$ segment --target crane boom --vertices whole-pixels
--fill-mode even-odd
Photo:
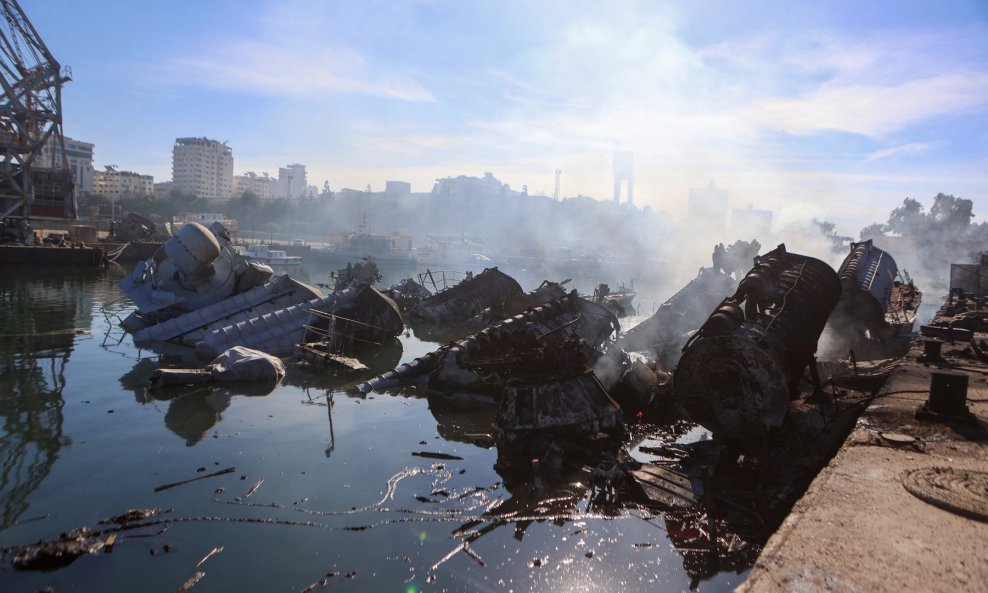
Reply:
[[[52,55],[16,0],[0,0],[0,85],[2,92],[0,99],[0,218],[77,218],[75,194],[65,149],[62,125],[61,93],[62,85],[71,79],[69,69],[63,69]]]

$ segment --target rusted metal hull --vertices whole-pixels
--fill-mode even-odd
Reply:
[[[358,389],[364,392],[426,381],[435,389],[499,390],[504,379],[513,373],[530,369],[542,369],[560,362],[557,349],[570,338],[581,338],[590,353],[599,352],[603,345],[619,327],[616,317],[606,307],[581,299],[574,291],[563,297],[551,300],[541,305],[487,327],[483,330],[414,360],[360,385]]]
[[[504,441],[509,441],[535,431],[562,431],[590,435],[617,427],[621,420],[621,409],[609,395],[591,370],[576,376],[546,379],[533,382],[508,383],[505,387],[495,420],[495,438]]]
[[[841,293],[840,282],[835,272],[821,260],[786,252],[784,244],[756,260],[756,265],[743,279],[734,295],[725,299],[687,345],[674,376],[676,396],[695,419],[725,440],[743,443],[756,439],[768,429],[780,426],[786,414],[790,397],[796,393],[802,373],[813,361],[818,339]]]
[[[895,261],[888,253],[873,246],[872,240],[852,244],[850,251],[838,271],[842,287],[841,297],[828,322],[821,356],[825,359],[846,359],[853,350],[856,359],[879,359],[904,354],[909,344],[907,337],[912,331],[922,294],[913,284],[900,276]]]
[[[838,271],[842,289],[840,299],[831,317],[831,323],[836,331],[847,332],[862,332],[866,330],[875,335],[886,326],[885,314],[890,304],[898,269],[894,259],[886,252],[874,246],[871,239],[860,243],[852,243],[850,252],[843,262]]]
[[[479,274],[468,278],[456,285],[422,300],[409,314],[409,321],[413,324],[429,324],[462,322],[490,307],[495,307],[500,303],[512,297],[523,294],[523,290],[516,280],[494,267],[486,269]]]
[[[710,268],[702,268],[696,278],[662,304],[651,317],[623,334],[616,342],[616,346],[628,351],[646,351],[654,355],[664,368],[670,369],[674,367],[679,358],[687,334],[695,330],[704,322],[710,311],[720,303],[724,296],[734,290],[736,282],[732,277],[716,269]]]

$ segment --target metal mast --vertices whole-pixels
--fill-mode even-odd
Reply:
[[[62,127],[61,86],[72,78],[68,67],[63,71],[15,0],[0,0],[0,83],[3,93],[0,99],[0,218],[15,217],[27,219],[31,217],[77,218],[75,194],[65,149]]]

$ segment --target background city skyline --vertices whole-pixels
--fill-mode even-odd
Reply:
[[[937,6],[924,2],[830,3],[822,7],[796,7],[776,2],[733,4],[716,2],[658,3],[482,2],[341,3],[308,1],[179,3],[138,5],[114,1],[79,4],[61,0],[25,9],[58,61],[73,68],[73,80],[64,89],[65,134],[96,144],[96,167],[111,163],[164,180],[171,177],[171,150],[177,136],[204,136],[228,142],[234,150],[234,174],[272,172],[287,163],[305,163],[311,185],[383,189],[385,180],[408,180],[415,192],[429,191],[436,178],[490,172],[513,188],[552,195],[555,168],[562,168],[561,194],[611,199],[612,159],[615,148],[635,153],[635,203],[682,216],[690,187],[704,187],[712,180],[731,191],[731,207],[771,208],[779,219],[798,216],[834,220],[848,233],[884,217],[907,196],[928,204],[938,191],[973,199],[979,220],[988,196],[988,7],[977,0]]]

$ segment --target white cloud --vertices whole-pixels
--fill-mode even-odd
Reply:
[[[435,101],[434,96],[419,82],[401,73],[372,64],[361,54],[345,48],[329,48],[299,43],[288,45],[266,41],[229,40],[219,43],[201,55],[179,57],[165,67],[159,75],[172,84],[199,86],[217,90],[301,98],[318,97],[328,94],[362,94],[411,101]]]
[[[333,26],[335,17],[346,16],[341,12],[353,9],[303,0],[291,2],[271,2],[238,24],[238,34],[215,35],[192,44],[186,53],[175,56],[153,71],[154,82],[177,86],[190,86],[222,91],[302,99],[307,99],[346,94],[366,95],[410,102],[434,102],[436,97],[422,82],[400,69],[339,39]]]
[[[811,134],[832,130],[881,137],[937,116],[961,114],[988,110],[988,74],[951,73],[924,79],[911,80],[892,85],[875,85],[823,86],[795,99],[767,99],[754,107],[753,117],[769,129],[774,129],[793,134]]]
[[[933,147],[933,143],[928,143],[914,142],[875,151],[866,156],[866,161],[870,162],[894,156],[915,156],[927,152]]]
[[[331,98],[346,94],[391,98],[408,104],[382,111],[349,102],[346,111],[324,116],[302,110],[286,129],[325,127],[316,136],[333,139],[316,147],[284,144],[277,150],[296,152],[313,167],[324,166],[334,188],[338,177],[359,188],[374,180],[373,169],[415,176],[416,185],[443,175],[492,171],[514,186],[552,187],[552,170],[562,167],[564,193],[608,197],[611,183],[610,156],[617,144],[636,153],[637,194],[656,197],[656,207],[675,206],[685,199],[685,189],[713,178],[748,201],[771,208],[797,196],[802,202],[818,199],[834,207],[860,208],[853,188],[863,187],[886,202],[908,187],[954,192],[950,179],[984,178],[958,166],[953,176],[935,177],[934,168],[892,172],[900,157],[940,155],[914,131],[932,121],[988,112],[988,30],[983,26],[920,33],[888,30],[862,33],[816,30],[813,22],[798,30],[738,34],[697,45],[687,28],[705,26],[704,15],[644,2],[597,8],[592,2],[571,10],[523,8],[527,28],[540,34],[493,40],[483,27],[474,32],[477,47],[448,45],[457,58],[446,60],[436,48],[446,48],[450,32],[409,15],[349,20],[347,27],[326,33],[321,27],[335,10],[357,10],[313,2],[282,8],[275,2],[256,27],[239,37],[220,39],[172,61],[167,71],[170,83],[280,97],[276,109],[291,109],[295,99]],[[867,170],[878,160],[890,178],[877,180]],[[491,30],[503,33],[502,15],[491,12]],[[858,135],[851,142],[832,131]],[[418,55],[416,44],[433,48]],[[459,30],[456,40],[472,39]],[[403,43],[387,43],[396,34]]]

